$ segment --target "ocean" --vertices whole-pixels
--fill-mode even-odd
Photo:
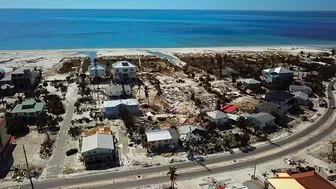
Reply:
[[[231,11],[199,10],[76,10],[68,9],[64,10],[58,9],[0,9],[0,50],[57,49],[100,48],[169,48],[192,47],[259,46],[302,45],[327,45],[336,46],[336,11],[307,11],[303,12],[287,11]]]

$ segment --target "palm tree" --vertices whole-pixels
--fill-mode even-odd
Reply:
[[[336,54],[336,50],[334,49],[332,49],[331,52],[333,56]]]
[[[144,88],[145,92],[144,90],[145,93],[145,96],[147,100],[149,106],[149,95],[148,88],[145,84]]]
[[[140,95],[141,85],[143,84],[141,80],[139,78],[138,80],[138,88],[139,94],[139,98],[140,100]]]
[[[304,54],[303,50],[302,52],[301,50],[300,55],[303,56]]]
[[[269,173],[268,172],[264,172],[263,174],[262,172],[262,176],[263,176],[266,181],[269,175]]]
[[[271,169],[271,171],[273,175],[273,177],[276,177],[277,175],[277,171],[275,169]]]
[[[221,79],[222,75],[223,65],[222,63],[223,59],[221,55],[220,54],[216,54],[215,56],[215,60],[219,68],[219,76]]]
[[[171,188],[174,189],[174,184],[178,175],[176,174],[177,170],[175,167],[169,167],[169,171],[167,173],[168,176],[169,174],[171,183]]]

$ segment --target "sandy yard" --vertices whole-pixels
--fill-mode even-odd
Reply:
[[[62,173],[64,174],[68,174],[76,172],[85,170],[85,167],[82,161],[80,161],[81,156],[80,151],[79,144],[79,140],[77,139],[69,138],[67,142],[67,149],[74,149],[74,148],[78,149],[79,152],[74,155],[70,156],[65,156],[65,157],[62,167]]]
[[[22,145],[24,145],[25,146],[28,162],[30,165],[34,165],[38,166],[43,167],[45,166],[46,160],[40,158],[39,152],[41,143],[42,143],[45,138],[45,134],[40,134],[35,131],[33,131],[24,137],[20,137],[22,138],[15,139],[13,143],[17,145],[16,146],[13,153],[14,159],[14,164],[13,166],[21,165],[25,165],[25,160]]]

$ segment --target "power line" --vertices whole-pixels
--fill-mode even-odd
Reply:
[[[34,189],[34,187],[31,176],[30,169],[28,163],[27,156],[26,155],[26,151],[24,145],[22,145],[25,158],[27,168],[29,180],[30,180],[31,188]]]

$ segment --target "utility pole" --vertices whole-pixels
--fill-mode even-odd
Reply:
[[[27,158],[26,153],[26,151],[24,145],[22,145],[25,158],[27,168],[29,180],[30,180],[31,188],[34,189],[34,187],[31,176],[30,172],[30,168],[29,167]]]
[[[257,161],[255,163],[254,169],[253,180],[255,180],[256,171]]]

